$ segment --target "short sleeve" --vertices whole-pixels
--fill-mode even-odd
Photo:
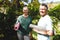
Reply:
[[[20,22],[21,18],[21,17],[20,15],[17,19],[16,23]]]
[[[52,20],[48,20],[46,24],[46,30],[53,30],[53,27]]]

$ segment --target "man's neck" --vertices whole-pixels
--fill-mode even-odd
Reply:
[[[46,13],[46,14],[41,17],[43,17],[47,15],[49,13]]]
[[[40,16],[42,17],[46,17],[48,14],[44,16]]]

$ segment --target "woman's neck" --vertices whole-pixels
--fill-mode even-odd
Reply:
[[[24,17],[28,17],[28,14],[23,14]]]

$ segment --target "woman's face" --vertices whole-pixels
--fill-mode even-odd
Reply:
[[[39,12],[41,16],[45,16],[47,13],[47,8],[46,7],[41,5],[39,9]]]
[[[28,7],[23,7],[23,13],[28,14]]]

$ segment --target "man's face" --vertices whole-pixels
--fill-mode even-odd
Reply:
[[[28,7],[23,7],[23,13],[28,13]]]
[[[47,13],[47,8],[46,7],[41,5],[39,9],[39,12],[41,16],[45,16]]]

